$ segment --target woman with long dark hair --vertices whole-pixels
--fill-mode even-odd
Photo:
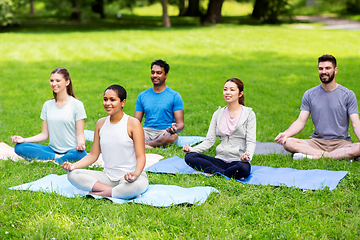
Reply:
[[[254,153],[256,144],[256,117],[251,108],[245,107],[244,98],[244,85],[242,81],[236,78],[226,80],[223,91],[223,96],[228,105],[218,109],[213,115],[206,138],[202,143],[194,147],[184,146],[183,151],[188,153],[185,156],[185,160],[188,165],[197,170],[207,173],[213,173],[218,172],[223,174],[228,177],[238,179],[246,178],[250,175],[251,167],[250,162]],[[209,156],[199,153],[209,149],[213,146],[217,137],[220,137],[220,144],[216,147],[216,157]]]

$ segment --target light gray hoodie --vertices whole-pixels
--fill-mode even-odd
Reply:
[[[228,136],[221,132],[218,127],[221,121],[225,107],[221,108],[214,112],[209,128],[206,138],[202,143],[192,148],[191,147],[191,152],[196,152],[200,153],[205,151],[211,148],[215,142],[216,138],[220,136],[220,144],[216,148],[216,158],[222,159],[224,161],[239,161],[243,153],[246,153],[250,155],[250,161],[252,158],[255,150],[256,142],[256,117],[254,113],[251,108],[243,106],[241,115],[238,123],[236,127],[232,133]]]

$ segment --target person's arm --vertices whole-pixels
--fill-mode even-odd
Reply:
[[[132,174],[132,172],[128,172],[124,175],[124,179],[129,182],[134,182],[142,172],[145,166],[146,161],[145,152],[145,141],[144,132],[142,127],[139,121],[138,121],[134,118],[129,117],[128,122],[129,131],[129,136],[133,139],[135,151],[136,159],[136,165],[135,170]]]
[[[182,110],[178,110],[180,111],[175,111],[173,112],[175,121],[176,122],[172,124],[172,126],[166,129],[169,133],[173,134],[180,131],[184,128],[184,111]]]
[[[360,122],[359,115],[358,113],[354,113],[349,116],[352,124],[353,130],[355,134],[359,141],[360,141]]]
[[[217,137],[216,134],[217,122],[218,116],[220,113],[221,109],[219,109],[213,114],[209,128],[207,133],[206,138],[203,142],[196,146],[189,149],[192,152],[199,152],[197,153],[203,152],[209,149],[213,146],[215,142]]]
[[[145,112],[135,111],[134,116],[137,120],[138,119],[139,122],[141,123],[144,113]]]
[[[95,162],[98,158],[101,152],[100,141],[99,133],[104,123],[106,118],[101,118],[96,124],[96,125],[94,133],[94,139],[92,147],[90,153],[88,154],[76,163],[72,163],[66,162],[62,164],[62,167],[66,170],[71,171],[75,169],[78,169],[83,168],[90,165]]]
[[[241,160],[251,160],[254,154],[256,145],[256,116],[254,112],[252,110],[251,113],[249,115],[248,120],[246,126],[246,146],[245,153],[241,156]]]
[[[46,141],[49,137],[48,126],[47,121],[43,120],[42,127],[42,131],[41,133],[34,136],[28,138],[24,138],[20,136],[11,136],[11,141],[14,143],[32,142],[41,142]]]
[[[82,151],[85,150],[85,143],[84,126],[84,120],[86,119],[81,119],[77,121],[76,122],[76,132],[77,144],[76,148],[78,151]]]
[[[285,144],[286,141],[288,137],[291,137],[299,133],[304,127],[310,115],[310,112],[308,111],[302,110],[299,115],[298,119],[290,125],[290,127],[285,131],[281,133],[279,133],[275,139],[276,142],[282,145]]]

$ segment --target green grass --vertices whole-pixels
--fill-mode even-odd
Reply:
[[[179,19],[179,27],[164,29],[152,24],[133,25],[109,23],[99,24],[61,25],[53,24],[23,25],[18,28],[4,30],[0,35],[0,140],[14,146],[10,141],[10,135],[17,134],[27,137],[39,133],[41,129],[40,113],[43,103],[52,97],[49,81],[49,74],[55,67],[66,67],[70,71],[77,97],[84,103],[88,117],[85,123],[85,129],[93,129],[97,120],[106,115],[102,105],[102,95],[105,88],[114,83],[123,85],[129,93],[124,111],[133,116],[137,94],[151,86],[150,75],[150,62],[161,57],[171,65],[167,84],[182,95],[185,107],[185,128],[181,135],[194,135],[205,136],[213,113],[217,107],[225,105],[222,95],[222,87],[227,78],[238,77],[245,82],[245,103],[255,111],[257,118],[257,141],[272,141],[279,131],[283,131],[297,118],[303,92],[320,83],[317,72],[317,57],[328,52],[337,57],[339,70],[336,81],[350,89],[360,98],[359,31],[324,30],[315,25],[313,29],[295,29],[292,24],[273,26],[259,26],[228,24],[207,27],[187,26]],[[293,161],[290,157],[270,154],[266,156],[255,156],[251,164],[256,165],[302,169],[345,170],[349,172],[335,190],[307,191],[291,188],[247,185],[217,177],[157,174],[149,174],[150,184],[172,184],[184,187],[203,186],[214,186],[221,194],[211,194],[207,201],[200,206],[184,205],[162,208],[131,204],[118,205],[109,201],[80,198],[71,199],[52,194],[24,191],[9,191],[9,187],[36,180],[51,173],[64,174],[62,168],[51,163],[36,163],[0,161],[0,238],[64,239],[69,238],[106,239],[110,238],[141,239],[242,239],[246,238],[259,239],[358,239],[360,230],[360,185],[359,162],[337,161],[330,159]],[[173,147],[148,151],[170,157],[175,155],[184,156],[180,148]],[[307,138],[313,131],[313,126],[309,121],[298,137]],[[155,23],[160,23],[160,18],[147,18]],[[214,146],[206,154],[215,155]],[[357,141],[353,131],[350,135]],[[143,23],[142,18],[138,18],[139,23]]]

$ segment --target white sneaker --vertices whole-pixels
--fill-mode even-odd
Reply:
[[[293,156],[293,160],[300,160],[306,158],[311,159],[314,158],[310,155],[305,154],[301,153],[294,153]]]

